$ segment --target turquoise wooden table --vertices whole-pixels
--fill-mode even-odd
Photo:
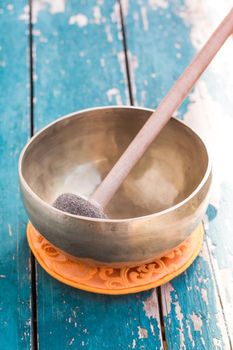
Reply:
[[[190,60],[193,55],[201,46],[232,5],[230,1],[192,0],[79,0],[0,0],[0,234],[0,350],[42,349],[88,349],[92,350],[117,349],[222,349],[232,349],[233,339],[233,177],[232,157],[233,141],[232,135],[233,125],[233,74],[232,61],[233,47],[231,38],[226,44],[180,109],[177,115],[199,132],[208,143],[213,155],[214,179],[211,201],[204,221],[205,239],[202,251],[194,263],[185,273],[160,288],[146,292],[125,296],[110,296],[96,295],[71,288],[60,283],[49,276],[38,266],[29,250],[25,234],[27,219],[20,199],[17,176],[17,163],[20,150],[32,134],[51,121],[70,112],[93,106],[131,104],[154,108]]]

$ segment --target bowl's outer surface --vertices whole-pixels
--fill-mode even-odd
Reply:
[[[207,151],[205,145],[193,131],[176,119],[171,119],[159,136],[133,170],[110,203],[106,212],[112,220],[95,220],[71,215],[55,209],[51,205],[58,195],[65,192],[72,192],[88,197],[95,189],[125,149],[152,111],[143,108],[121,107],[104,107],[79,112],[60,119],[37,134],[28,144],[22,152],[19,165],[20,185],[24,204],[33,225],[53,244],[67,253],[79,258],[90,259],[105,264],[131,264],[149,261],[173,248],[187,238],[200,222],[206,210],[212,175]]]

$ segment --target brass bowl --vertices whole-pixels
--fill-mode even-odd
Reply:
[[[82,111],[61,118],[44,128],[31,139],[22,152],[19,162],[19,171],[20,185],[25,208],[34,227],[49,241],[57,247],[73,257],[91,260],[102,264],[123,265],[131,265],[150,261],[175,247],[187,238],[200,223],[208,205],[208,197],[211,181],[211,168],[207,150],[202,140],[188,126],[173,117],[128,177],[108,206],[106,211],[109,219],[93,219],[65,213],[52,207],[52,203],[59,194],[66,192],[78,193],[86,197],[90,196],[105,175],[117,160],[137,132],[153,111],[148,109],[129,107],[102,107]]]

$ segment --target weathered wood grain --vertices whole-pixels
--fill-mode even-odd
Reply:
[[[200,255],[192,266],[183,274],[161,288],[163,303],[163,307],[164,317],[168,347],[170,349],[230,349],[230,345],[224,321],[223,313],[216,287],[212,269],[206,244],[205,242],[202,251]]]
[[[232,332],[232,305],[230,293],[232,289],[232,248],[230,208],[232,209],[232,187],[229,180],[227,186],[226,179],[221,181],[220,211],[218,216],[214,219],[217,210],[213,204],[216,200],[216,185],[211,205],[208,210],[209,220],[213,219],[209,225],[207,219],[206,226],[208,238],[201,255],[187,272],[161,289],[167,340],[169,349],[227,349],[231,348],[229,336]],[[122,1],[124,12],[128,52],[130,63],[132,85],[136,103],[154,108],[183,69],[189,62],[195,51],[211,32],[211,23],[217,24],[216,18],[221,19],[230,7],[226,0],[220,10],[216,8],[216,3],[208,1],[193,2],[176,0],[172,1]],[[229,49],[222,58],[222,66],[225,59],[225,73],[219,75],[220,63],[215,67],[215,74],[209,72],[197,86],[178,112],[178,116],[206,136],[206,126],[209,134],[214,131],[212,146],[216,157],[214,171],[221,163],[221,168],[217,172],[217,179],[223,175],[223,168],[227,177],[232,168],[224,154],[229,149],[230,137],[228,129],[232,127],[232,122],[227,114],[232,110],[231,92],[232,82],[231,78],[226,79],[230,69]],[[223,141],[224,135],[229,135],[228,141],[222,142],[221,153],[218,148],[217,130],[221,131]],[[210,15],[216,20],[209,21]],[[218,104],[214,100],[221,97]],[[223,128],[223,121],[227,123]]]
[[[0,349],[30,349],[31,337],[30,310],[30,285],[29,252],[25,236],[25,230],[26,216],[23,210],[21,200],[19,196],[17,167],[19,152],[29,137],[30,129],[29,102],[29,76],[28,53],[28,17],[23,21],[21,17],[24,8],[27,4],[26,0],[9,1],[1,0],[0,5],[0,199],[1,203],[0,216],[0,332]]]
[[[119,14],[119,7],[115,1],[52,1],[44,3],[38,8],[37,1],[33,1],[34,13],[34,22],[35,97],[35,128],[38,129],[59,116],[82,108],[101,105],[129,103],[128,90],[125,71],[124,52]],[[38,336],[40,349],[122,349],[161,349],[162,345],[160,332],[158,304],[156,291],[126,296],[115,297],[95,295],[70,288],[52,279],[38,267]]]
[[[208,209],[205,224],[207,235],[207,241],[211,262],[217,282],[218,293],[223,308],[228,331],[232,347],[233,341],[233,246],[232,231],[233,219],[232,215],[233,205],[233,189],[232,185],[233,171],[232,163],[229,159],[229,151],[233,146],[233,142],[231,132],[233,125],[233,117],[232,113],[233,107],[232,99],[233,89],[233,70],[232,66],[233,48],[232,38],[229,38],[213,62],[204,78],[196,87],[190,97],[192,101],[184,118],[197,132],[199,132],[208,144],[211,152],[214,175],[214,179],[211,199],[211,203]],[[232,1],[223,0],[218,7],[211,1],[200,1],[197,5],[187,2],[186,6],[189,14],[188,19],[191,26],[191,30],[190,37],[195,48],[199,49],[203,43],[232,6]]]

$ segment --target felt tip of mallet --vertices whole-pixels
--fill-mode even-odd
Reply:
[[[53,207],[60,210],[74,215],[83,216],[91,218],[103,218],[101,219],[107,218],[102,209],[96,205],[95,205],[82,197],[75,194],[69,193],[64,193],[57,197],[53,204]]]

